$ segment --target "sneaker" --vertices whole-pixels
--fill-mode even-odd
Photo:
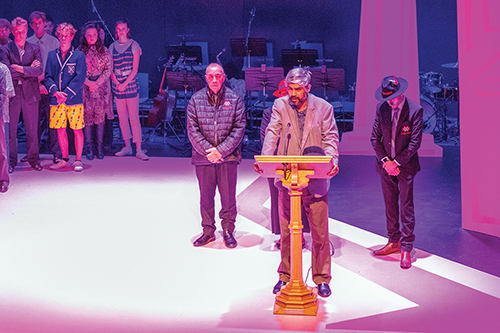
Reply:
[[[146,150],[138,150],[136,154],[136,158],[137,158],[143,161],[148,161],[149,159],[149,157],[145,154],[146,152]]]
[[[73,164],[73,167],[74,171],[79,172],[83,171],[83,165],[81,161],[80,160],[76,160]]]
[[[116,153],[115,152],[115,156],[121,157],[124,156],[131,156],[133,152],[131,147],[123,147],[121,150]]]
[[[51,170],[55,170],[63,168],[69,163],[62,159],[61,159],[56,162],[58,163],[55,163],[49,167]]]

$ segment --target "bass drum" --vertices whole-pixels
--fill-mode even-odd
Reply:
[[[434,104],[431,100],[424,96],[420,96],[420,104],[423,108],[423,132],[426,133],[431,134],[433,133],[436,126],[437,121],[436,112],[436,108]]]

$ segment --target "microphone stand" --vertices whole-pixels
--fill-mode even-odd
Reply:
[[[93,12],[96,13],[99,19],[99,20],[103,25],[105,29],[111,37],[113,40],[113,42],[116,41],[113,35],[110,31],[108,27],[105,23],[101,16],[97,10],[96,6],[95,5],[93,0],[91,0],[92,8],[93,8]]]

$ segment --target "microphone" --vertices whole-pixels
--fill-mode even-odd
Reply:
[[[289,143],[291,136],[291,134],[287,132],[289,132],[289,128],[291,127],[291,123],[289,122],[287,125],[287,127],[285,135],[285,140],[286,140],[284,144],[284,154],[286,157],[288,151]],[[284,179],[288,179],[287,172],[287,167],[288,163],[283,163],[284,171]]]
[[[291,128],[291,124],[290,121],[287,125],[287,127],[285,137],[286,140],[284,146],[284,155],[288,155],[287,154],[289,143],[289,141],[291,137],[291,134],[288,133],[290,126]]]

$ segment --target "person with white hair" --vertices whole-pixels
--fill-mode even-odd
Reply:
[[[338,172],[338,149],[339,135],[333,112],[333,106],[326,101],[309,93],[311,89],[311,72],[303,68],[297,68],[289,71],[285,79],[285,84],[287,88],[287,95],[275,100],[270,122],[267,128],[262,150],[262,155],[283,155],[300,155],[319,154],[333,157],[333,166],[328,175],[335,176]],[[331,258],[328,225],[328,192],[329,182],[324,179],[316,182],[310,181],[308,186],[303,190],[302,201],[310,226],[312,239],[312,265],[313,281],[317,284],[318,294],[322,297],[327,297],[332,294],[329,285],[331,278]],[[279,215],[281,231],[281,262],[278,269],[279,280],[272,290],[275,295],[290,281],[290,254],[291,240],[289,227],[290,219],[290,197],[287,189],[279,181],[275,183],[279,189]]]

